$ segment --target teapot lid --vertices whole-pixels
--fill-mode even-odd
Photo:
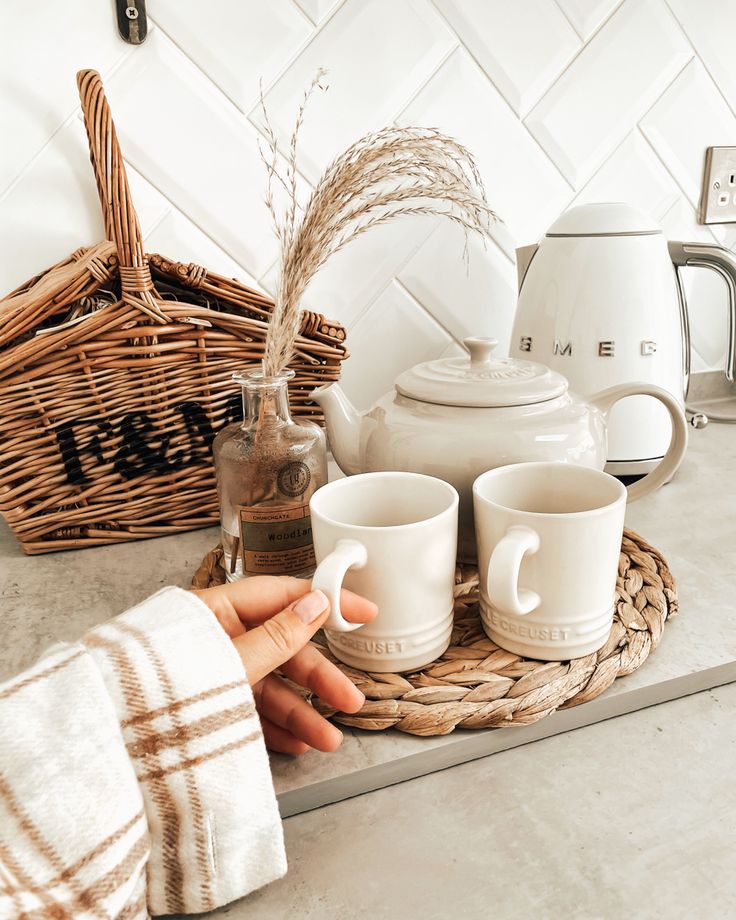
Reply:
[[[527,405],[549,400],[561,395],[567,390],[568,382],[564,376],[539,363],[507,357],[492,357],[491,353],[498,343],[496,339],[484,337],[472,337],[462,340],[470,355],[435,360],[419,364],[399,375],[395,383],[396,390],[402,395],[420,401],[443,405],[471,407],[502,407]]]

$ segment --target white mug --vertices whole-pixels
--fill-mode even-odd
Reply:
[[[338,659],[351,666],[373,672],[408,671],[418,669],[439,657],[449,645],[453,622],[453,592],[457,544],[458,493],[451,485],[434,477],[408,472],[371,472],[337,480],[317,490],[309,502],[317,567],[311,587],[324,591],[331,603],[331,613],[324,630],[330,650]],[[342,585],[376,603],[379,611],[374,621],[365,625],[349,623],[342,616],[339,600]]]
[[[627,497],[626,487],[609,474],[589,468],[558,462],[529,462],[500,467],[482,474],[474,483],[473,494],[480,581],[480,614],[486,634],[501,648],[527,657],[550,661],[582,657],[603,647],[612,627],[616,581]]]

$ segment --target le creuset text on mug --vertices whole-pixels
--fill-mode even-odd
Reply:
[[[581,657],[596,651],[605,644],[613,622],[615,589],[627,496],[626,489],[619,481],[605,472],[563,463],[539,462],[510,465],[486,472],[475,481],[473,488],[476,533],[478,544],[481,622],[487,634],[499,647],[526,657],[552,661]]]
[[[457,545],[458,494],[450,484],[430,476],[407,472],[372,472],[337,480],[319,489],[309,501],[317,566],[311,585],[323,591],[331,602],[331,615],[324,628],[329,648],[338,659],[353,667],[375,672],[408,671],[418,669],[441,656],[449,644],[453,621],[453,592]],[[342,585],[378,604],[378,615],[371,624],[351,624],[342,617],[339,600]]]

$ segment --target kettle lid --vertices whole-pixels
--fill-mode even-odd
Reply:
[[[630,236],[661,234],[661,228],[644,212],[628,204],[621,202],[605,202],[586,204],[572,208],[562,214],[549,228],[546,237],[586,236]]]
[[[569,385],[566,378],[540,363],[505,357],[492,357],[491,353],[498,343],[496,339],[484,337],[470,337],[463,342],[469,352],[468,356],[439,359],[419,364],[399,375],[395,383],[396,390],[402,395],[420,401],[442,405],[472,407],[503,407],[528,405],[552,399],[564,393]]]

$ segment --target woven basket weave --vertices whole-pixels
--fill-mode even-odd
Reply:
[[[273,302],[242,284],[195,266],[144,253],[141,233],[129,191],[122,156],[99,74],[90,70],[79,72],[77,80],[106,231],[106,241],[78,251],[0,300],[0,509],[27,554],[153,537],[217,523],[216,494],[210,446],[219,427],[241,416],[240,399],[230,379],[233,372],[260,362]],[[323,422],[320,408],[307,399],[314,386],[336,380],[346,355],[344,328],[306,311],[291,368],[296,373],[289,387],[293,414]]]
[[[597,653],[568,661],[546,662],[524,658],[499,648],[484,633],[478,611],[478,573],[475,567],[460,564],[456,571],[454,625],[450,646],[440,658],[423,669],[409,674],[367,673],[342,664],[331,654],[320,631],[313,641],[325,657],[334,662],[365,694],[366,700],[360,712],[353,714],[338,712],[316,697],[311,701],[321,713],[342,725],[373,731],[391,729],[422,736],[445,735],[456,729],[492,729],[532,724],[559,709],[567,709],[596,698],[615,681],[639,669],[661,641],[666,622],[679,612],[675,581],[662,554],[636,533],[625,529],[619,561],[613,625],[607,641]],[[222,550],[219,546],[206,556],[192,580],[194,589],[225,583],[225,574],[221,564]]]

